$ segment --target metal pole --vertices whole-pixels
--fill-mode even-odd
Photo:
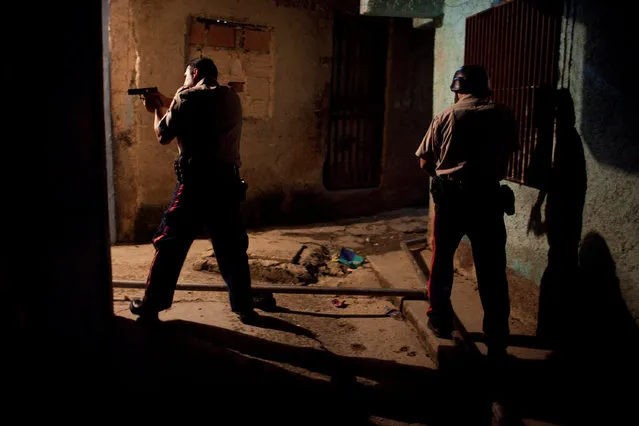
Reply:
[[[256,285],[251,288],[252,292],[257,293],[307,294],[328,294],[338,296],[369,296],[404,297],[417,300],[427,300],[427,294],[425,289],[403,289],[381,288],[358,288],[336,287],[296,286],[272,285]],[[225,284],[185,283],[177,285],[176,290],[190,291],[226,292],[228,289]],[[146,283],[142,281],[129,281],[113,280],[113,288],[138,289],[145,289]]]

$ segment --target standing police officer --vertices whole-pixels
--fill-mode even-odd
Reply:
[[[484,312],[483,326],[489,357],[503,357],[506,353],[510,312],[505,253],[506,233],[504,221],[504,192],[508,187],[500,187],[500,182],[506,175],[509,156],[518,148],[517,122],[508,109],[487,99],[490,95],[487,72],[480,66],[466,65],[454,74],[451,89],[455,94],[455,104],[445,109],[434,118],[416,154],[420,159],[420,167],[433,177],[431,191],[435,205],[433,232],[433,255],[428,288],[430,306],[428,310],[429,326],[439,337],[449,337],[453,330],[453,311],[450,300],[454,274],[453,263],[454,254],[462,237],[467,234],[471,242],[480,296]]]
[[[186,69],[184,83],[172,100],[156,92],[145,97],[145,107],[155,115],[154,127],[158,142],[164,146],[177,137],[179,153],[175,166],[178,182],[171,202],[153,240],[156,251],[148,276],[144,298],[131,301],[130,311],[140,316],[140,320],[152,322],[158,320],[158,312],[171,306],[177,281],[189,248],[203,226],[207,228],[222,276],[229,289],[231,307],[244,323],[256,319],[251,292],[251,283],[247,252],[248,237],[241,221],[240,204],[244,197],[246,188],[238,173],[241,165],[239,148],[242,120],[241,103],[236,93],[228,87],[220,86],[217,81],[218,70],[210,58],[199,58],[190,62]]]

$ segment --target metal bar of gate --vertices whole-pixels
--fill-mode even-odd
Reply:
[[[321,287],[309,286],[258,285],[257,285],[251,287],[252,293],[271,293],[294,294],[328,294],[338,296],[370,296],[403,297],[418,300],[427,300],[427,295],[426,290],[414,289],[374,288]],[[225,284],[186,283],[177,285],[176,290],[190,291],[226,292],[228,289]],[[139,289],[145,289],[146,283],[142,281],[131,281],[113,280],[112,284],[114,288]]]

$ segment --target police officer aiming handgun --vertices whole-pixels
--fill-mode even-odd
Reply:
[[[148,276],[144,298],[132,300],[130,310],[145,322],[157,322],[159,312],[171,306],[177,281],[189,248],[204,226],[208,231],[222,277],[228,286],[231,308],[243,322],[250,322],[256,319],[251,292],[251,281],[247,255],[248,237],[241,221],[240,204],[245,197],[246,185],[240,177],[240,141],[242,122],[242,110],[239,97],[231,88],[217,84],[218,70],[212,59],[202,57],[189,62],[184,74],[185,80],[172,99],[154,90],[144,94],[145,109],[154,114],[154,130],[159,144],[166,145],[176,138],[179,154],[174,163],[177,183],[172,199],[153,240],[156,251]]]
[[[466,65],[456,71],[450,88],[455,94],[455,103],[434,117],[427,132],[416,153],[421,168],[432,177],[431,191],[435,207],[435,216],[433,220],[433,255],[428,290],[430,305],[428,309],[429,327],[440,337],[449,338],[454,328],[452,307],[450,300],[454,274],[453,257],[462,237],[467,234],[471,243],[480,296],[484,312],[483,329],[490,358],[499,359],[505,357],[509,330],[509,297],[506,268],[504,211],[513,214],[512,195],[509,201],[510,206],[504,205],[504,194],[508,195],[508,188],[500,186],[500,181],[506,176],[508,159],[518,146],[517,124],[512,113],[505,107],[487,99],[491,94],[487,72],[480,66]]]

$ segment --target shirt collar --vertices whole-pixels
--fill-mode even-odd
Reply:
[[[215,79],[209,78],[202,78],[194,87],[200,88],[205,87],[215,87],[219,85],[219,84]]]

